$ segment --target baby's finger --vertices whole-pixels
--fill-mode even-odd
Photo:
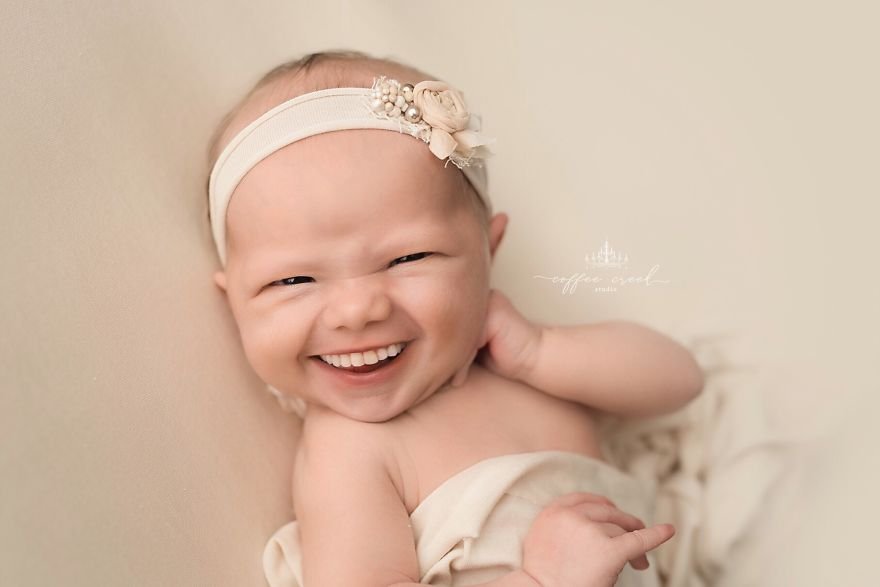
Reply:
[[[638,518],[606,503],[585,502],[572,505],[572,508],[596,522],[614,523],[626,531],[631,531],[644,528],[645,524]]]
[[[607,536],[613,538],[627,533],[627,531],[612,523],[602,523],[600,525]],[[632,567],[637,570],[645,570],[650,566],[646,555],[643,554],[628,560]]]
[[[659,525],[624,533],[612,539],[626,559],[631,561],[656,548],[671,538],[675,533],[675,528],[670,524]]]
[[[604,496],[587,492],[573,492],[559,496],[549,503],[548,506],[570,507],[585,502],[604,503],[616,508],[616,506],[611,500]]]

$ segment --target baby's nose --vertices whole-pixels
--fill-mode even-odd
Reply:
[[[387,319],[391,311],[391,302],[380,279],[375,276],[369,276],[365,278],[346,280],[335,285],[326,305],[322,315],[324,326],[329,329],[347,328],[353,330],[361,329],[371,322],[377,322]]]

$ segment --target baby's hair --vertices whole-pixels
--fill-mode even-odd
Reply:
[[[320,90],[341,87],[371,87],[374,76],[383,75],[397,78],[414,84],[423,80],[439,79],[402,62],[389,58],[378,58],[356,50],[330,50],[306,54],[296,59],[280,64],[263,75],[251,89],[221,120],[211,137],[208,148],[208,171],[212,169],[224,147],[238,132],[265,112],[286,101],[303,94]],[[460,173],[462,185],[484,228],[488,226],[488,215],[485,205],[469,181]],[[211,206],[207,206],[209,223]]]

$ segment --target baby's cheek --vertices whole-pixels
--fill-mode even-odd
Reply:
[[[470,343],[478,348],[484,343],[483,336],[485,329],[487,319],[488,301],[488,288],[486,291],[476,292],[471,300],[471,304],[469,310],[469,315],[466,319],[467,323],[471,325],[470,334]]]
[[[440,295],[435,299],[433,314],[436,320],[436,327],[442,337],[451,342],[459,343],[468,353],[472,346],[476,344],[484,325],[488,292],[472,283],[460,283],[459,287],[443,288]]]
[[[290,375],[286,372],[295,364],[303,346],[298,342],[298,333],[266,319],[250,324],[241,331],[242,342],[245,354],[251,366],[261,379],[270,384]]]
[[[241,332],[241,339],[244,352],[249,363],[256,373],[264,380],[266,379],[265,374],[270,364],[269,358],[271,353],[271,348],[267,341],[264,333],[258,329],[251,327]]]

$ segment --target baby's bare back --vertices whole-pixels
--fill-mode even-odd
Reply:
[[[430,493],[455,474],[485,459],[504,455],[545,450],[563,450],[601,459],[594,412],[587,407],[551,396],[521,383],[508,380],[474,364],[467,380],[462,386],[445,388],[392,420],[385,423],[391,433],[387,437],[394,445],[389,452],[394,453],[397,466],[392,476],[410,514]]]

